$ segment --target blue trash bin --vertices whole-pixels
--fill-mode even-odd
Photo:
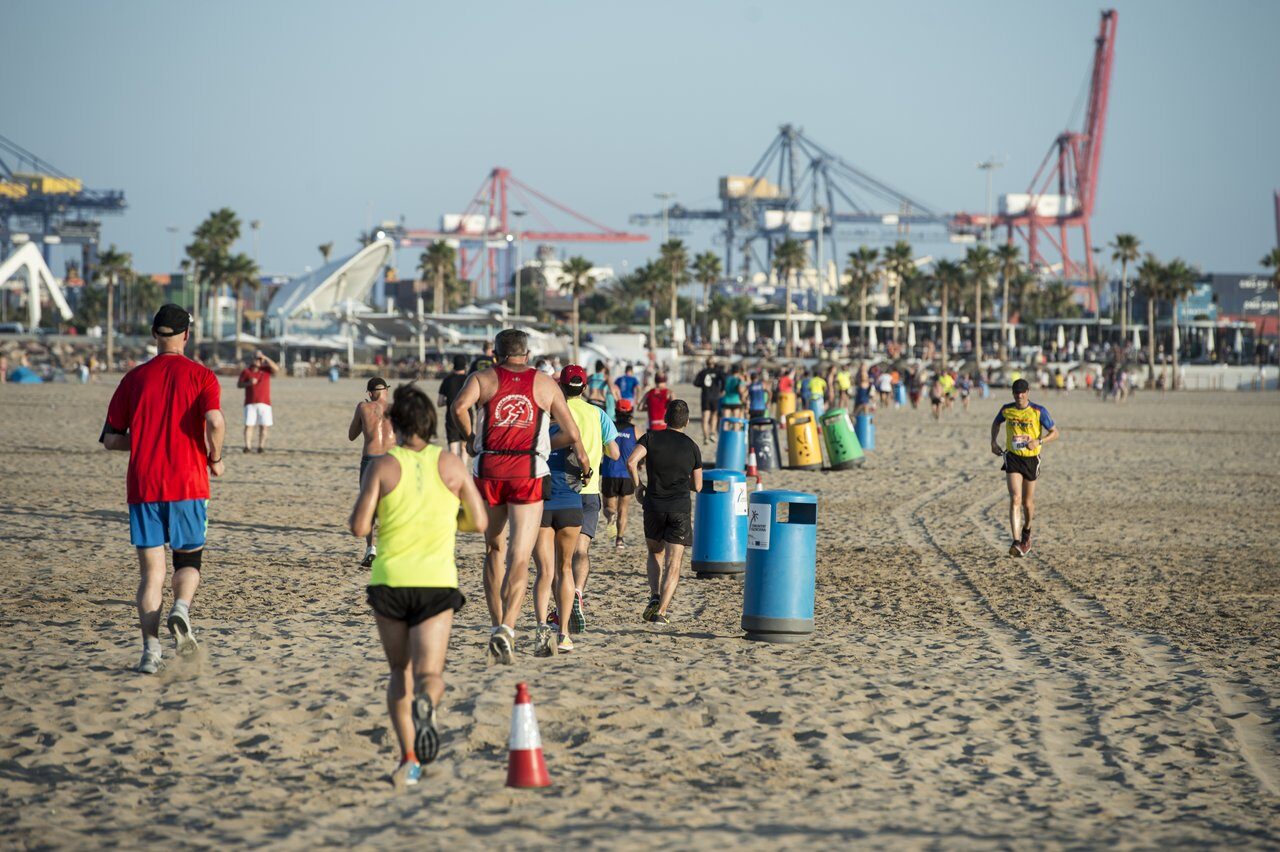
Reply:
[[[697,577],[736,575],[744,572],[746,560],[747,502],[746,480],[743,471],[713,469],[703,471],[703,487],[696,495],[694,515],[692,566]]]
[[[793,491],[757,491],[748,496],[746,571],[741,625],[748,639],[777,643],[798,643],[814,630],[817,499],[816,495]]]
[[[745,472],[747,445],[746,420],[738,417],[721,417],[717,438],[716,469],[733,470]]]
[[[875,427],[872,414],[856,414],[855,423],[855,433],[864,452],[868,452],[874,450],[875,440]]]
[[[898,383],[893,386],[894,390],[894,398],[897,406],[901,407],[907,405],[908,400],[906,387],[904,383]]]
[[[749,443],[750,448],[756,453],[757,469],[761,472],[779,470],[782,465],[782,458],[775,421],[769,417],[757,417],[750,420],[748,425]]]

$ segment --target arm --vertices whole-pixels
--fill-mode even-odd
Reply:
[[[127,432],[116,432],[108,425],[104,427],[104,432],[101,440],[106,450],[123,451],[127,452],[131,449],[130,445],[131,441]]]
[[[360,537],[368,535],[372,529],[378,503],[382,493],[382,474],[389,463],[399,464],[393,456],[378,457],[367,469],[361,481],[361,488],[348,521],[348,528],[353,535]]]
[[[464,464],[456,455],[446,452],[441,452],[438,465],[441,477],[444,482],[460,499],[462,512],[458,525],[459,531],[484,533],[488,524],[488,515],[484,502]]]
[[[582,442],[580,434],[562,393],[551,378],[539,373],[537,377],[537,384],[543,385],[544,391],[549,390],[551,398],[549,408],[553,417],[561,427],[562,433],[567,434],[580,464],[584,471],[593,469]]]
[[[620,451],[617,446],[616,440],[610,441],[604,445],[604,454],[613,460],[620,460]]]
[[[479,400],[480,392],[479,373],[469,375],[450,409],[453,414],[455,421],[464,437],[470,442],[473,426],[470,410]]]
[[[1032,449],[1037,449],[1050,442],[1059,438],[1060,434],[1056,425],[1051,427],[1048,433],[1044,435],[1038,440],[1034,439],[1028,443],[1028,447]]]
[[[363,431],[362,413],[361,410],[364,403],[361,403],[356,406],[354,414],[348,430],[348,437],[349,441],[353,441],[362,435]]]
[[[216,477],[220,477],[224,471],[224,464],[222,458],[225,429],[225,422],[220,409],[211,409],[205,413],[205,443],[210,473]]]
[[[703,485],[703,471],[700,467],[693,470],[692,483],[692,492],[701,492]]]
[[[252,380],[246,378],[245,371],[242,371],[238,379],[236,387],[240,389],[246,388],[253,384]]]
[[[263,352],[259,350],[258,354],[262,357],[266,364],[268,370],[273,376],[279,374],[280,370],[279,365]]]
[[[626,464],[633,483],[638,489],[641,485],[639,474],[639,466],[647,454],[647,447],[638,443],[628,458]]]
[[[991,426],[991,449],[994,455],[1001,455],[1003,452],[998,442],[998,433],[1003,421],[1002,411],[996,417]]]

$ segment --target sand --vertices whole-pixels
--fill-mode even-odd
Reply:
[[[395,753],[383,702],[385,667],[363,596],[362,545],[342,529],[356,489],[359,448],[344,439],[361,387],[356,381],[278,380],[273,388],[277,423],[267,455],[227,454],[227,476],[215,484],[205,576],[193,613],[204,651],[195,662],[175,662],[166,636],[167,669],[158,677],[136,676],[135,559],[127,538],[123,456],[95,445],[112,385],[0,386],[0,842],[6,848],[188,845],[546,847],[830,848],[839,844],[887,848],[1245,845],[1280,844],[1280,396],[1240,393],[1145,396],[1119,407],[1085,394],[1043,397],[1066,436],[1046,452],[1033,557],[1008,558],[1003,478],[986,444],[995,398],[936,424],[923,412],[881,411],[877,447],[864,469],[841,473],[778,473],[768,483],[820,495],[817,632],[801,646],[758,645],[740,638],[741,582],[685,578],[668,629],[639,621],[645,597],[638,512],[624,554],[598,548],[587,596],[589,628],[572,656],[534,660],[526,640],[514,667],[485,668],[479,540],[468,536],[460,548],[465,606],[451,641],[441,757],[418,787],[396,794],[386,782]],[[505,789],[505,748],[515,682],[530,683],[554,786],[542,792]],[[224,380],[232,450],[240,439],[239,394]]]

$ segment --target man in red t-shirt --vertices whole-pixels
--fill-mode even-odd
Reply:
[[[656,386],[645,393],[640,403],[638,410],[647,411],[649,422],[648,431],[660,431],[667,428],[665,420],[667,408],[671,398],[665,374],[658,373],[655,377]]]
[[[245,390],[244,417],[244,453],[251,453],[251,433],[255,426],[259,429],[257,452],[264,453],[267,440],[268,430],[273,424],[273,420],[270,395],[270,383],[272,376],[279,372],[279,366],[261,351],[257,349],[247,368],[242,371],[236,386]]]
[[[206,534],[209,477],[223,474],[222,445],[225,425],[220,409],[220,386],[213,372],[182,354],[189,335],[190,314],[178,305],[166,304],[156,313],[152,328],[159,354],[128,372],[122,379],[111,400],[101,440],[106,449],[130,452],[127,480],[131,543],[136,547],[141,576],[136,599],[144,646],[138,672],[153,674],[159,670],[162,654],[158,636],[166,570],[165,544],[173,549],[173,607],[166,621],[181,656],[193,653],[197,646],[188,611],[198,586]]]

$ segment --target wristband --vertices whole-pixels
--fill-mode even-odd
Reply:
[[[207,460],[209,464],[213,464],[220,463],[224,460],[221,456],[216,459],[208,458],[207,456]]]

